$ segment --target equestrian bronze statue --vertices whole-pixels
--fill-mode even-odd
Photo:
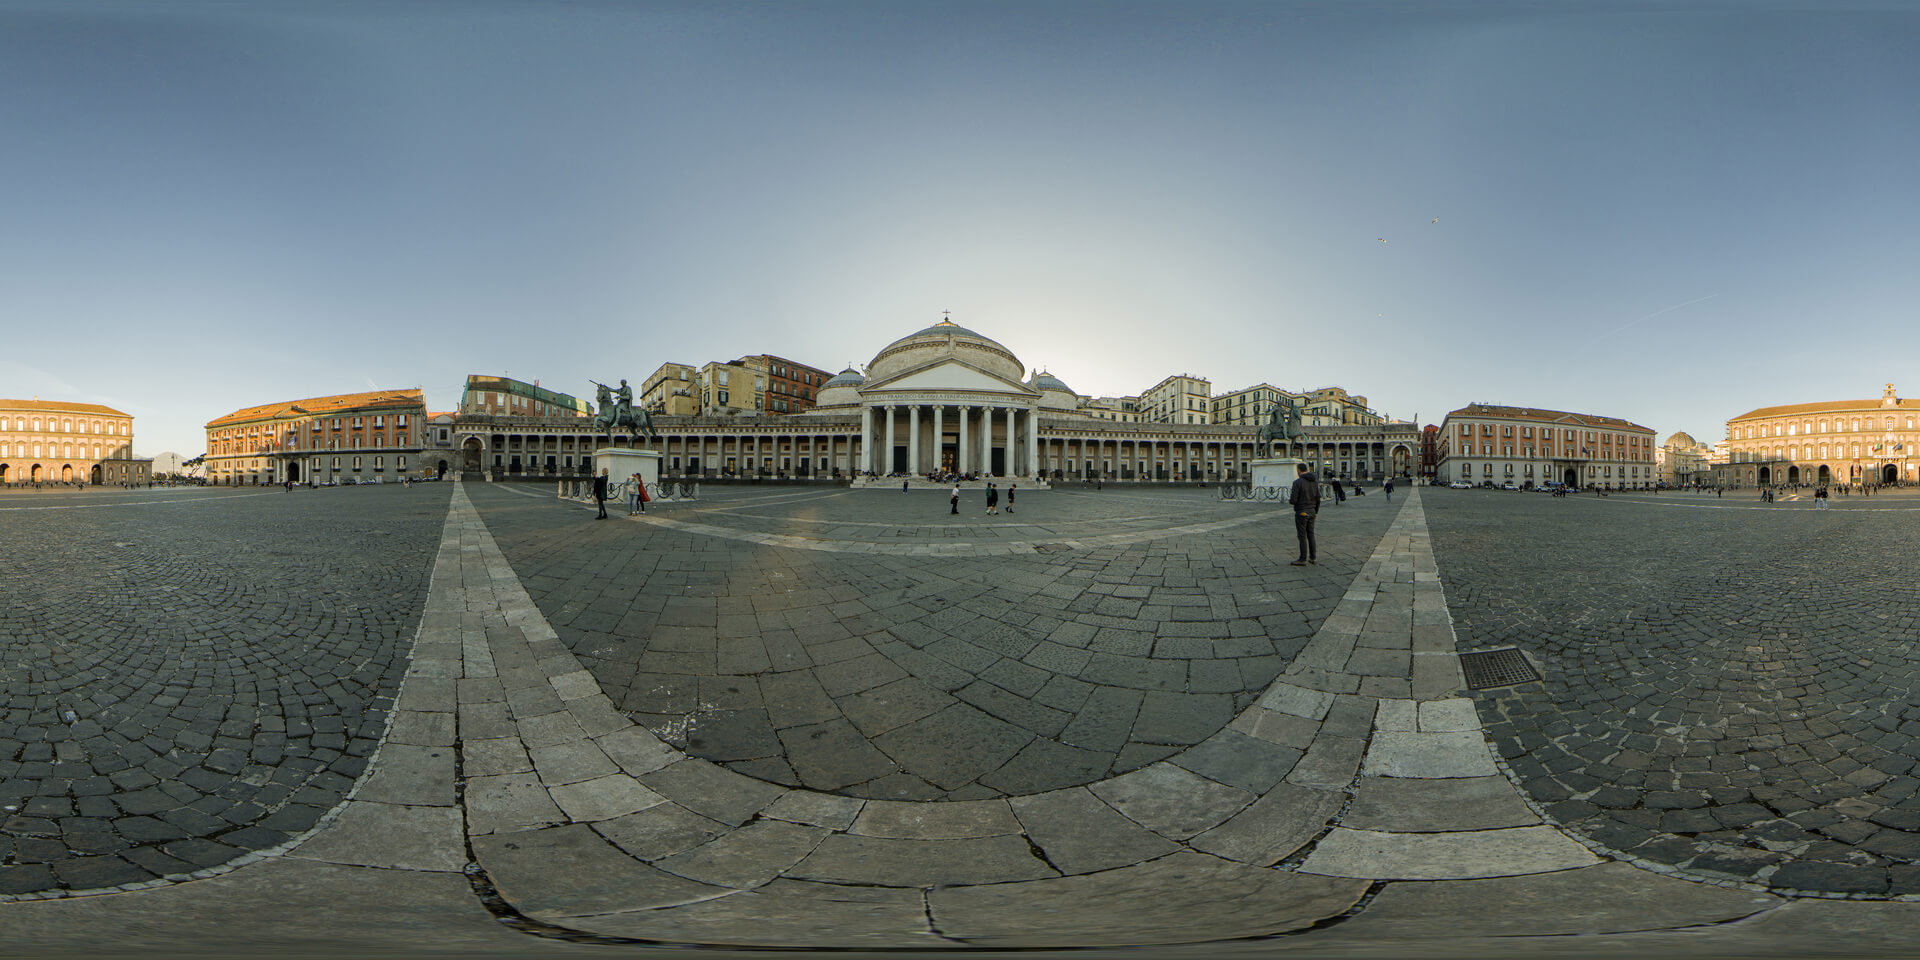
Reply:
[[[1284,441],[1288,446],[1289,453],[1293,445],[1303,434],[1301,413],[1299,407],[1289,398],[1273,404],[1268,422],[1259,429],[1258,438],[1262,445],[1263,452],[1271,452],[1271,444],[1276,441]]]
[[[637,437],[644,437],[650,441],[658,441],[659,437],[647,410],[635,408],[632,402],[632,389],[623,378],[617,391],[597,381],[592,381],[597,387],[598,412],[593,419],[595,430],[605,430],[610,444],[615,428],[624,428],[629,432],[629,446]]]

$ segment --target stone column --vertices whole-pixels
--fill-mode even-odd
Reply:
[[[884,474],[892,473],[896,443],[896,432],[897,408],[888,404],[885,428],[885,445],[881,455],[882,465],[877,472]]]
[[[933,430],[931,459],[935,470],[940,469],[942,464],[944,425],[944,405],[936,404],[933,408]]]
[[[957,472],[964,474],[969,472],[971,466],[970,443],[970,414],[971,408],[967,406],[959,406],[957,410],[958,426]]]
[[[870,464],[867,469],[871,469],[871,440],[874,431],[873,416],[873,408],[868,405],[863,405],[862,410],[860,458]],[[849,460],[853,459],[855,455],[850,445],[848,452]]]
[[[908,472],[914,474],[924,473],[924,466],[921,461],[920,454],[920,405],[916,404],[910,407],[910,421],[908,443],[909,450],[908,461]]]
[[[1039,446],[1037,409],[1030,409],[1027,414],[1027,467],[1030,475],[1038,476],[1041,471],[1039,456]]]
[[[1014,407],[1001,407],[1000,412],[1006,414],[1006,432],[1000,435],[1000,443],[1007,452],[1000,455],[1000,476],[1017,476],[1014,467]]]

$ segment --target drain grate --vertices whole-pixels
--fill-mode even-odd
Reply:
[[[1499,649],[1459,654],[1459,660],[1468,689],[1483,689],[1539,681],[1543,678],[1518,648]]]

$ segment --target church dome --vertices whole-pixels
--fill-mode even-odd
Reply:
[[[1036,374],[1033,379],[1029,381],[1029,385],[1040,391],[1062,391],[1070,394],[1074,392],[1062,381],[1047,372],[1043,371]]]
[[[860,386],[865,382],[865,378],[856,370],[850,367],[831,378],[823,384],[823,388],[842,386]]]
[[[1047,409],[1065,411],[1073,411],[1078,409],[1081,399],[1064,382],[1044,371],[1035,374],[1027,384],[1041,394],[1039,405]]]
[[[857,404],[859,400],[858,388],[864,384],[865,378],[857,371],[850,367],[825,382],[820,388],[815,400],[816,405],[826,407]]]
[[[880,351],[868,367],[868,380],[881,380],[947,356],[951,356],[1014,382],[1021,382],[1025,368],[1018,358],[1002,345],[976,332],[948,321],[942,321],[895,341]]]

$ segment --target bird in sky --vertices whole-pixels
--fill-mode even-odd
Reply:
[[[1384,243],[1389,242],[1384,238],[1377,238],[1379,242]]]
[[[1435,224],[1439,223],[1439,218],[1434,218],[1431,222]]]

